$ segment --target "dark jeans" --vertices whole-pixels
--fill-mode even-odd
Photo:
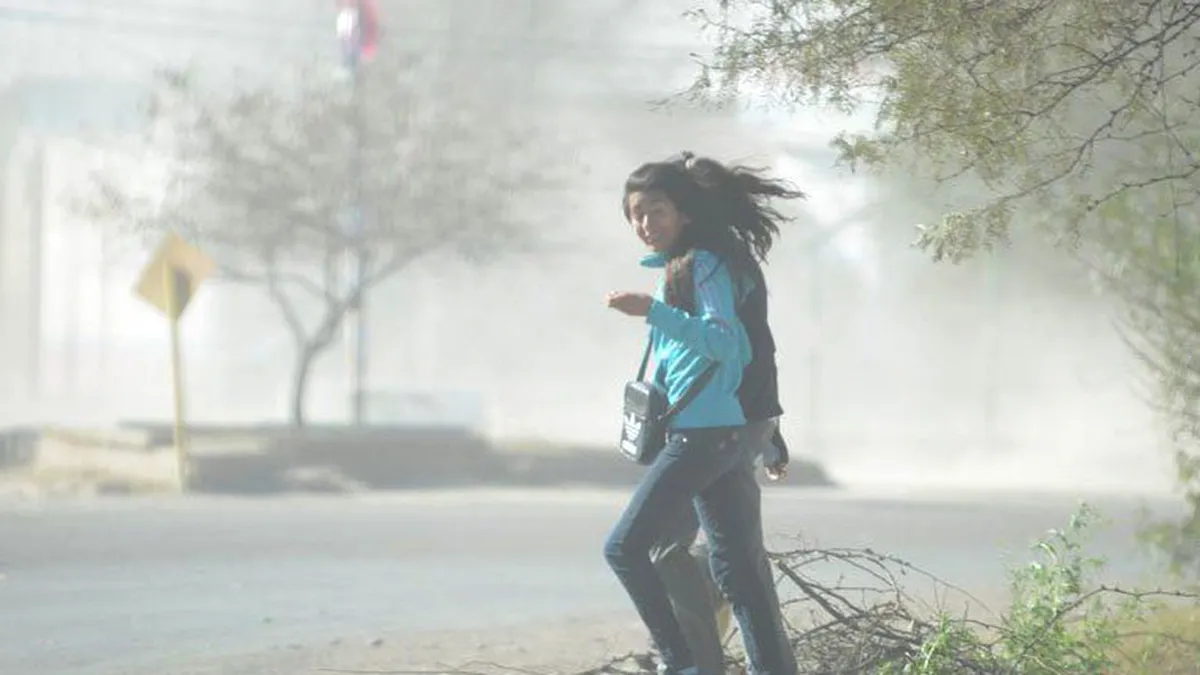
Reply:
[[[694,510],[689,511],[688,517],[680,521],[666,540],[651,548],[650,557],[670,599],[674,613],[690,650],[699,675],[724,675],[724,660],[723,631],[717,616],[718,608],[727,609],[727,605],[710,571],[710,552],[706,542],[697,543],[700,524]]]
[[[662,579],[700,675],[722,675],[724,671],[723,630],[718,624],[717,613],[728,606],[713,578],[710,568],[710,556],[707,546],[695,544],[700,527],[699,519],[693,510],[667,530],[667,537],[651,548],[651,558]],[[742,430],[740,442],[752,463],[761,455],[765,460],[772,451],[771,444],[778,421],[772,419],[748,423]],[[761,536],[750,551],[759,561],[760,572],[773,597],[773,605],[779,606],[771,568]],[[777,622],[785,672],[796,672],[795,662],[780,612]],[[761,490],[755,480],[753,463],[751,469],[739,475],[739,488],[752,495],[751,502],[761,505]],[[761,530],[761,510],[753,516]],[[752,668],[756,671],[762,666],[752,663]]]
[[[741,628],[747,654],[756,675],[794,675],[796,668],[790,650],[784,649],[778,599],[768,576],[762,571],[762,540],[760,492],[754,479],[752,457],[738,441],[733,429],[706,429],[672,433],[666,447],[645,474],[605,545],[605,557],[632,599],[669,672],[676,673],[696,665],[663,583],[651,560],[650,550],[668,539],[694,508],[711,546],[711,568],[718,585],[730,601]]]

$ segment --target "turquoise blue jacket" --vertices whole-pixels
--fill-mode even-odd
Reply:
[[[751,359],[751,346],[745,330],[736,312],[735,289],[728,267],[709,251],[697,250],[694,257],[695,316],[664,302],[665,279],[660,282],[646,320],[651,328],[650,336],[655,364],[653,380],[667,392],[668,399],[673,405],[711,362],[719,363],[718,371],[696,398],[672,420],[671,429],[686,429],[744,425],[745,419],[737,394],[744,369]],[[664,269],[667,258],[659,253],[642,258],[642,266]]]

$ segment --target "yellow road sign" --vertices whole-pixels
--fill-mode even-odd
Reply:
[[[136,294],[170,318],[178,318],[184,312],[201,283],[212,275],[215,269],[215,263],[209,256],[174,233],[170,233],[163,240],[152,259],[143,269],[135,289]],[[169,287],[174,289],[174,298],[168,297]],[[171,278],[171,283],[163,283],[168,274]]]
[[[168,318],[171,356],[171,372],[174,415],[174,441],[177,454],[180,486],[181,491],[186,492],[188,488],[189,451],[185,417],[183,363],[180,340],[179,320],[201,283],[213,273],[216,263],[199,249],[191,245],[174,232],[166,236],[151,260],[143,269],[135,290],[136,294],[161,311]]]

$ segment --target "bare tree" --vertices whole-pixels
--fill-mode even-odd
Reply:
[[[304,425],[305,397],[314,360],[334,343],[347,312],[370,290],[416,260],[435,252],[455,252],[480,262],[532,247],[531,230],[515,217],[513,200],[520,191],[546,184],[544,143],[530,143],[531,129],[514,106],[504,106],[460,83],[440,78],[436,55],[421,57],[397,54],[366,67],[358,88],[336,72],[309,66],[279,81],[234,89],[215,83],[206,86],[189,70],[161,74],[150,111],[151,150],[166,160],[168,189],[149,198],[117,175],[100,175],[90,212],[129,224],[140,234],[155,236],[172,229],[203,246],[217,261],[223,279],[261,288],[274,304],[295,345],[290,417],[295,426]],[[365,262],[362,274],[347,274],[346,262],[360,252]],[[353,224],[361,206],[361,226]]]

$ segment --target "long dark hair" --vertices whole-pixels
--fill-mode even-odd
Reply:
[[[728,167],[713,159],[696,157],[689,151],[667,160],[643,164],[630,174],[624,185],[623,210],[627,221],[629,217],[628,196],[636,192],[657,192],[666,196],[689,221],[674,249],[668,252],[667,285],[667,302],[690,311],[693,282],[690,276],[692,255],[696,248],[710,250],[727,265],[737,285],[760,263],[765,263],[775,238],[779,233],[779,223],[790,220],[771,205],[771,199],[802,199],[806,195],[783,180],[766,177],[763,170],[739,165]]]

